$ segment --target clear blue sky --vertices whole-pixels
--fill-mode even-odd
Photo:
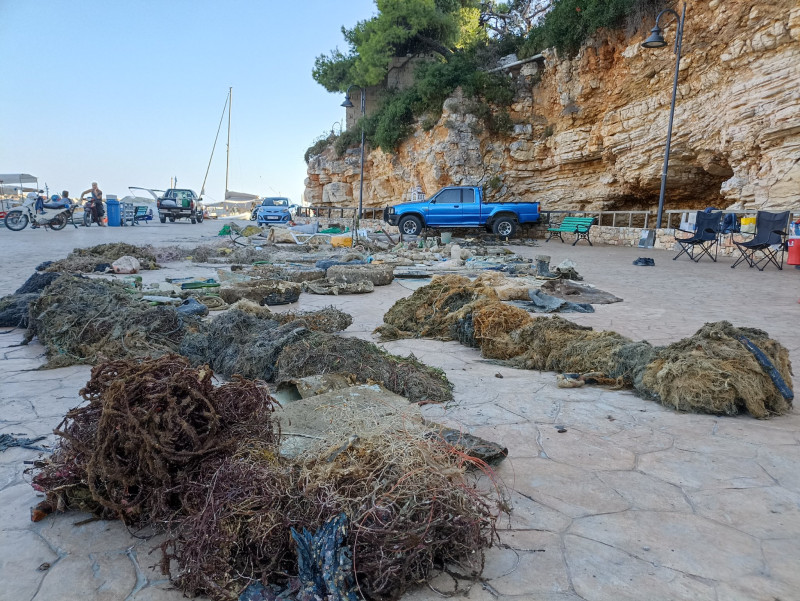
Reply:
[[[0,96],[0,173],[32,173],[53,192],[65,189],[75,196],[97,180],[103,192],[125,196],[129,185],[165,189],[174,175],[181,187],[191,187],[199,193],[229,86],[233,86],[233,102],[229,188],[236,191],[301,199],[306,167],[302,156],[317,136],[344,119],[343,95],[328,93],[310,77],[315,57],[336,47],[346,48],[340,29],[374,15],[374,0],[308,0],[301,2],[266,0],[0,0],[0,62],[4,79]],[[225,185],[225,123],[216,149],[205,193],[208,199],[222,199]]]

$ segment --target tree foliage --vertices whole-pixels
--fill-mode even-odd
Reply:
[[[659,9],[669,4],[669,0],[554,0],[550,9],[539,23],[530,30],[521,50],[521,55],[531,55],[552,46],[569,55],[574,55],[586,41],[592,35],[600,28],[614,29],[626,25],[629,33],[636,29],[644,18],[654,15]]]
[[[554,0],[512,0],[508,2],[493,0],[486,0],[480,3],[481,22],[494,36],[504,38],[510,36],[526,36],[534,26],[553,5]]]
[[[330,91],[343,91],[350,84],[369,86],[379,84],[386,75],[392,57],[412,54],[436,54],[446,57],[466,42],[479,36],[479,12],[471,0],[375,0],[379,12],[371,18],[360,22],[350,29],[341,28],[348,47],[347,53],[336,49],[327,55],[318,56],[312,73],[315,80]]]

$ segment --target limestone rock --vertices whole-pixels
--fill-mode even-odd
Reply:
[[[475,116],[465,112],[468,105],[458,92],[445,102],[442,117],[429,132],[418,128],[392,155],[373,148],[364,158],[364,207],[378,207],[411,200],[418,185],[427,196],[445,185],[484,185],[493,175],[501,178],[503,186],[488,193],[498,200],[540,201],[544,210],[629,210],[652,209],[657,205],[675,59],[670,49],[648,50],[641,48],[642,31],[627,40],[622,32],[598,33],[594,42],[570,60],[546,50],[544,66],[533,63],[516,80],[516,98],[509,111],[516,125],[509,137],[491,137]],[[797,149],[800,145],[800,94],[795,83],[800,80],[800,12],[794,0],[778,0],[756,6],[743,0],[691,4],[687,12],[667,189],[667,208],[703,208],[707,206],[778,209],[795,206],[800,178]],[[330,150],[310,160],[305,197],[311,204],[357,205],[353,190],[358,185],[359,155],[353,151],[340,160]],[[671,43],[675,28],[665,31]]]

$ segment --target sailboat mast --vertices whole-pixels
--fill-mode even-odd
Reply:
[[[232,87],[229,88],[228,121],[227,143],[226,164],[226,170],[225,193],[226,198],[227,196],[228,188],[229,166],[230,142],[231,115],[232,99]]]
[[[225,112],[228,107],[229,98],[226,95],[226,100],[223,109],[212,149],[207,168],[204,178],[203,183],[201,188],[200,197],[203,198],[205,190],[205,187],[210,169],[211,164],[221,128],[224,118]],[[171,187],[174,187],[171,183]],[[227,187],[227,181],[226,184]]]

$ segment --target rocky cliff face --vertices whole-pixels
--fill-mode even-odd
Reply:
[[[463,99],[457,96],[447,100],[440,120],[430,132],[419,129],[392,155],[373,149],[365,158],[364,206],[381,206],[408,199],[411,188],[418,185],[429,195],[445,184],[490,185],[490,194],[508,200],[540,201],[544,209],[585,209],[628,210],[651,208],[657,205],[675,61],[671,48],[676,28],[670,17],[664,34],[671,46],[657,50],[640,48],[641,37],[626,40],[621,34],[602,34],[571,61],[546,52],[544,61],[527,63],[515,77],[517,96],[510,112],[516,124],[510,136],[489,136],[475,116],[465,112]],[[666,208],[702,208],[706,206],[749,208],[800,208],[800,6],[796,0],[756,3],[739,0],[714,0],[692,3],[687,10],[666,197]],[[311,204],[352,205],[358,202],[359,156],[357,148],[338,160],[330,149],[310,161],[305,196]]]

